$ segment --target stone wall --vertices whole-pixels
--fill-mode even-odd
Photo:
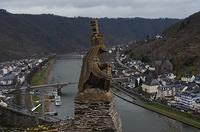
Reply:
[[[113,101],[109,102],[99,101],[93,102],[95,101],[79,101],[75,100],[75,110],[74,127],[74,131],[77,132],[122,132],[121,120],[117,112],[114,104]]]
[[[0,122],[1,126],[14,127],[20,128],[33,127],[37,125],[37,123],[42,124],[48,124],[51,123],[44,120],[40,119],[37,120],[34,116],[27,114],[19,112],[16,111],[9,108],[4,107],[0,106]]]

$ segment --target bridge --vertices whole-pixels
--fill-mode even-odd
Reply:
[[[62,83],[58,83],[50,84],[46,84],[40,85],[32,86],[28,89],[38,89],[42,88],[55,87],[62,87],[66,86],[70,84],[74,84],[76,83],[64,82]]]
[[[25,86],[18,88],[12,89],[8,92],[9,94],[13,93],[17,91],[28,91],[35,90],[44,89],[51,88],[55,88],[59,91],[57,92],[61,92],[61,89],[66,86],[70,85],[74,85],[79,83],[77,82],[63,82],[61,83],[46,84],[41,85],[29,86]]]
[[[61,82],[63,83],[58,83],[48,84],[38,85],[27,87],[23,87],[19,89],[21,90],[25,90],[23,89],[28,90],[26,89],[31,90],[45,88],[53,87],[60,88],[64,87],[64,86],[77,84],[79,82]]]
[[[66,55],[62,55],[56,56],[60,59],[82,59],[84,55],[76,54],[68,54]]]

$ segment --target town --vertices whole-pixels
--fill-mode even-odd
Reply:
[[[161,1],[157,0],[120,0],[116,1],[112,0],[79,1],[56,1],[22,0],[18,1],[0,0],[0,80],[0,132],[8,131],[21,132],[60,132],[200,132],[200,11],[200,1],[184,0],[176,0],[172,1],[168,0]]]
[[[30,59],[25,59],[9,61],[0,63],[0,105],[6,107],[7,107],[10,105],[16,104],[15,103],[16,99],[14,99],[14,96],[12,92],[17,91],[15,90],[20,90],[20,88],[25,87],[30,85],[32,76],[40,69],[46,67],[46,64],[48,61],[52,56],[49,56],[45,57]]]
[[[166,106],[170,107],[179,111],[189,113],[195,115],[200,115],[200,75],[192,75],[182,76],[179,80],[173,72],[173,65],[169,60],[165,59],[157,61],[153,64],[146,63],[139,60],[133,59],[126,55],[126,51],[129,46],[127,45],[125,46],[118,46],[110,48],[109,52],[112,57],[111,63],[113,68],[112,71],[113,80],[113,84],[117,84],[118,88],[122,87],[121,88],[132,92],[140,98],[147,102],[151,102],[160,104]],[[47,62],[52,58],[52,54],[50,56],[32,59],[28,59],[16,60],[6,62],[2,62],[0,68],[0,101],[1,99],[0,105],[3,107],[11,107],[16,104],[16,99],[14,96],[13,91],[19,90],[26,86],[30,87],[32,78],[35,73],[40,69],[47,67]],[[38,103],[39,99],[38,96],[34,102],[36,102],[31,110],[32,112],[35,111],[44,104]],[[55,96],[58,94],[57,91],[52,91],[52,90],[48,92],[49,100],[52,96],[59,97],[60,100],[60,96]],[[51,115],[51,117],[57,115],[57,111],[53,112],[44,112]],[[61,102],[57,101],[54,105],[61,105]],[[33,90],[30,94],[34,93],[39,94]],[[23,106],[27,108],[28,110],[27,106]]]
[[[178,80],[176,76],[173,72],[173,65],[169,60],[165,59],[160,60],[156,61],[152,64],[146,63],[139,60],[135,60],[126,55],[126,51],[129,46],[123,46],[113,47],[109,52],[116,54],[115,60],[117,63],[112,62],[113,64],[113,76],[119,86],[128,90],[134,93],[144,100],[148,102],[152,102],[168,106],[182,112],[191,113],[195,115],[200,114],[200,75],[186,75],[181,77]]]
[[[129,47],[129,45],[124,46],[118,46],[110,48],[109,52],[111,57],[112,71],[113,81],[112,79],[112,84],[117,86],[119,89],[127,91],[138,97],[146,102],[150,102],[158,104],[164,106],[170,107],[174,109],[183,113],[188,113],[194,115],[200,115],[200,75],[187,75],[177,79],[176,75],[173,72],[173,66],[171,62],[166,59],[155,61],[154,64],[150,63],[144,62],[130,58],[126,53],[126,51]],[[23,89],[23,87],[30,87],[33,76],[39,70],[48,67],[47,63],[55,55],[50,55],[50,56],[32,59],[12,60],[14,61],[2,62],[0,65],[0,107],[6,107],[11,108],[14,106],[21,107],[25,107],[25,109],[30,111],[30,108],[22,104],[21,106],[17,106],[16,100],[17,100],[14,96],[13,91]],[[37,96],[40,91],[32,90],[29,94],[35,94],[34,98],[37,100],[31,100],[34,102],[31,110],[34,114],[38,112],[39,107],[44,105],[41,100]],[[50,100],[55,95],[55,105],[61,105],[60,97],[57,92],[51,90],[47,92]],[[40,111],[40,114],[44,115],[51,115],[48,117],[56,117],[58,113],[55,111]]]

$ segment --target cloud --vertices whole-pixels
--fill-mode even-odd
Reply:
[[[77,16],[98,17],[142,17],[153,18],[164,17],[183,18],[196,12],[200,10],[200,0],[0,0],[0,8],[3,8],[13,13],[26,13],[35,14],[50,13],[58,15],[67,16]]]

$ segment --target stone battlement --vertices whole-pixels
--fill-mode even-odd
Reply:
[[[109,102],[97,101],[87,102],[89,101],[75,101],[75,110],[74,127],[74,131],[77,132],[122,132],[122,130],[121,121],[117,112],[113,101]]]

